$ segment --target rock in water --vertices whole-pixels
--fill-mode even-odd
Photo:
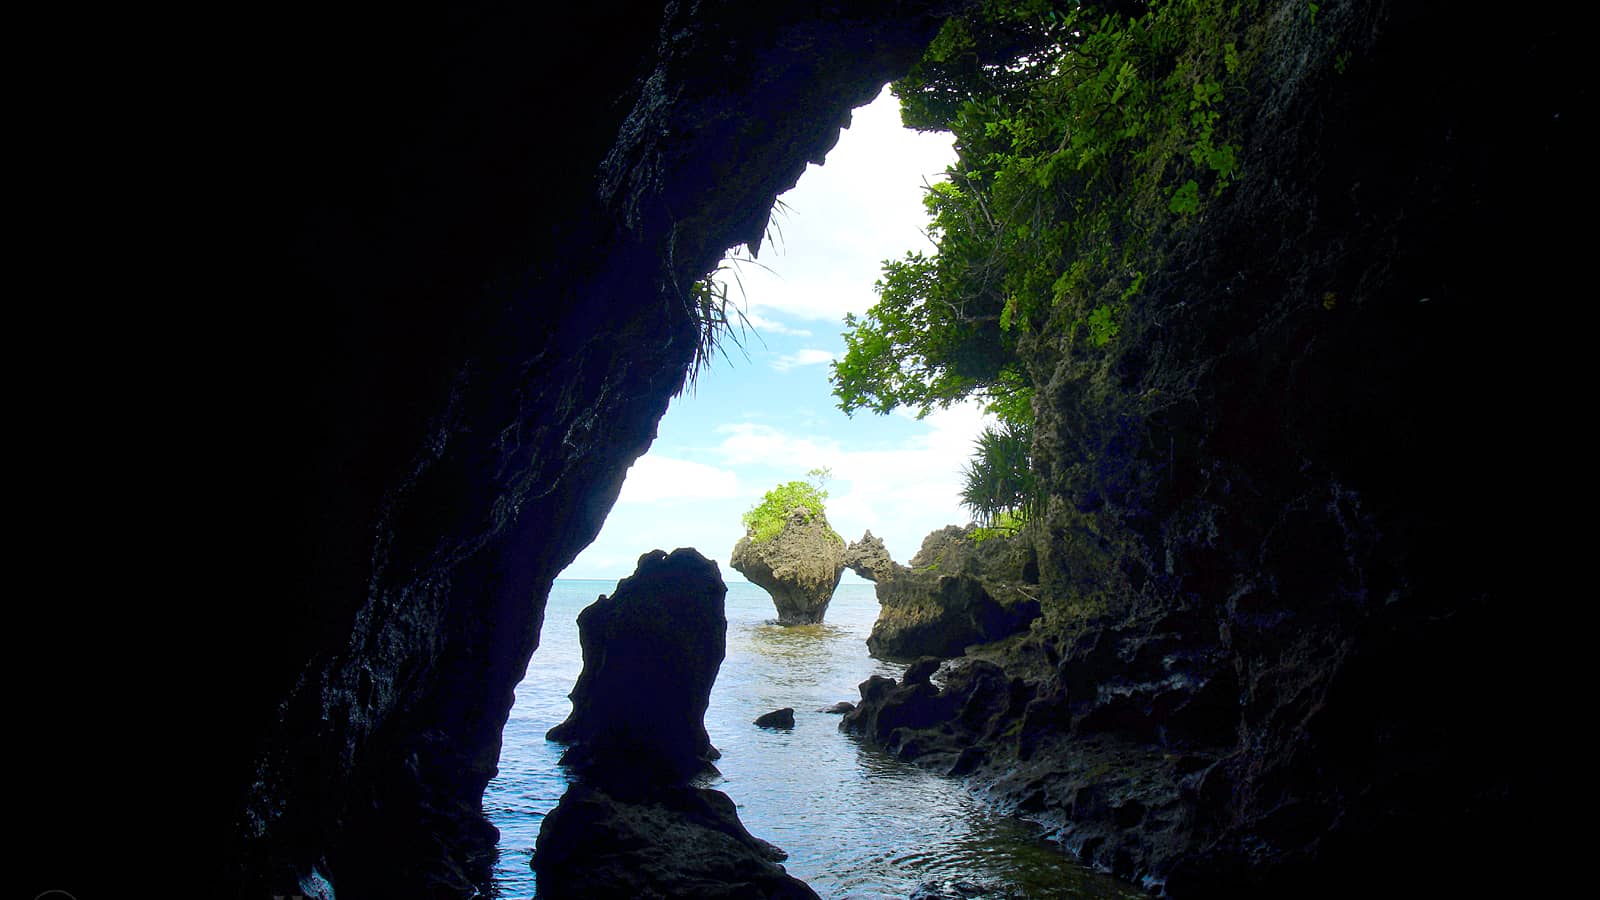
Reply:
[[[813,624],[822,622],[845,565],[843,541],[833,532],[824,515],[799,507],[791,511],[780,534],[766,540],[756,542],[748,532],[736,545],[730,560],[731,566],[772,596],[782,625]]]
[[[754,720],[754,724],[761,727],[771,728],[792,729],[795,723],[793,708],[782,708],[762,715]]]
[[[639,898],[683,898],[817,900],[816,893],[777,864],[786,854],[749,833],[739,820],[732,800],[719,791],[682,786],[656,788],[641,794],[618,794],[580,781],[572,787],[542,823],[532,865],[538,877],[538,896],[547,900],[635,900]]]
[[[547,734],[549,739],[570,745],[562,761],[572,765],[585,777],[606,778],[621,773],[662,782],[680,782],[705,769],[720,754],[711,746],[703,721],[713,683],[725,654],[725,585],[716,564],[692,549],[677,549],[670,556],[659,549],[641,556],[634,576],[621,580],[611,597],[601,597],[577,618],[584,665],[572,694],[573,713]]]
[[[636,572],[581,613],[578,620],[584,667],[572,695],[574,713],[548,737],[571,745],[562,761],[573,766],[579,778],[542,822],[531,866],[538,875],[538,895],[546,900],[633,900],[637,898],[773,898],[815,900],[817,895],[777,864],[786,854],[747,832],[727,794],[688,784],[716,758],[702,721],[725,649],[724,585],[716,564],[690,548],[667,554],[658,550],[641,556]]]

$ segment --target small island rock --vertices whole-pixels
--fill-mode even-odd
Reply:
[[[781,625],[815,624],[822,622],[844,568],[844,542],[833,532],[824,515],[797,506],[789,513],[782,529],[775,537],[757,542],[749,532],[736,544],[730,559],[731,566],[772,596]]]

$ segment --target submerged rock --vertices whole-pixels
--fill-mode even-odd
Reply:
[[[848,701],[841,701],[830,706],[817,710],[827,714],[842,714],[847,713],[855,708],[855,704]]]
[[[542,823],[532,864],[538,879],[538,896],[547,900],[566,898],[633,900],[637,898],[772,898],[776,900],[816,900],[816,893],[777,864],[787,854],[750,834],[739,821],[733,801],[720,791],[682,786],[656,788],[640,793],[611,793],[590,784],[574,784]]]
[[[754,720],[754,724],[761,727],[771,728],[790,729],[794,727],[795,721],[793,708],[782,708],[762,715]]]
[[[875,588],[881,610],[867,641],[869,652],[875,657],[901,659],[925,656],[956,657],[970,644],[995,641],[1023,630],[1041,614],[1036,594],[1037,566],[1032,549],[1021,541],[996,536],[980,542],[974,539],[974,529],[951,526],[929,535],[909,567],[876,563],[855,569],[859,574],[893,572],[892,577],[880,577]],[[858,559],[866,556],[870,533],[856,545]]]
[[[562,760],[587,777],[609,778],[619,774],[671,783],[681,781],[707,768],[717,756],[702,723],[717,672],[725,654],[726,620],[722,604],[727,590],[716,564],[692,549],[679,549],[669,555],[657,549],[640,557],[635,575],[621,580],[611,597],[602,596],[577,618],[584,667],[572,692],[573,711],[567,720],[549,731],[548,739],[570,745]]]
[[[772,596],[782,625],[813,624],[822,622],[845,565],[843,542],[827,523],[826,516],[798,506],[791,511],[779,535],[766,540],[755,540],[749,532],[737,542],[730,559],[730,565]]]

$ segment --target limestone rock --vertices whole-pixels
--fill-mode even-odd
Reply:
[[[731,566],[771,595],[782,625],[821,623],[844,568],[845,548],[841,539],[833,532],[823,515],[798,507],[791,511],[780,534],[758,543],[748,532],[736,545],[730,559]]]
[[[885,583],[893,578],[900,571],[904,571],[904,567],[894,562],[882,540],[867,530],[859,541],[853,542],[846,548],[844,560],[845,566],[851,569],[862,578],[877,583]]]
[[[657,549],[640,557],[635,575],[621,580],[611,597],[603,596],[580,613],[577,621],[585,666],[571,694],[573,713],[548,733],[549,739],[570,745],[562,761],[574,765],[586,777],[605,779],[619,773],[673,783],[680,782],[705,769],[716,756],[702,721],[716,675],[725,654],[726,620],[723,605],[726,589],[716,564],[692,549],[679,549],[669,555]]]
[[[751,835],[739,821],[733,801],[720,791],[682,786],[652,788],[638,793],[611,792],[582,782],[573,785],[542,822],[531,866],[538,876],[538,896],[545,899],[628,900],[644,897],[675,898],[773,898],[777,900],[816,900],[817,895],[777,863],[787,856],[776,847]]]
[[[973,539],[973,529],[951,526],[928,535],[909,568],[890,563],[895,576],[877,581],[876,594],[882,608],[867,641],[870,654],[879,658],[909,659],[921,656],[956,657],[970,644],[995,641],[1023,630],[1041,613],[1037,595],[1037,567],[1032,548],[1018,539],[992,537],[980,543]]]

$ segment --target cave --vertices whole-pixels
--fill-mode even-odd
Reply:
[[[183,222],[159,234],[187,236],[195,311],[78,346],[84,368],[50,385],[49,422],[69,438],[54,465],[74,498],[50,498],[45,531],[74,535],[50,566],[70,583],[98,542],[119,544],[89,603],[30,602],[23,722],[26,894],[147,888],[194,896],[472,896],[495,840],[479,809],[515,685],[536,645],[549,583],[592,538],[708,340],[687,289],[736,244],[760,245],[774,198],[828,152],[850,112],[911,67],[957,3],[912,0],[774,6],[706,0],[633,10],[477,2],[440,9],[287,7],[221,28],[204,50],[155,36],[139,47],[172,51],[194,88],[159,125],[193,151],[148,154],[187,186]],[[1405,485],[1366,450],[1344,446],[1351,430],[1388,428],[1335,380],[1309,385],[1343,420],[1299,422],[1314,453],[1342,454],[1391,495],[1438,507],[1394,525],[1441,529],[1409,540],[1396,591],[1441,580],[1477,605],[1433,611],[1459,643],[1437,657],[1474,674],[1464,696],[1446,672],[1402,688],[1419,703],[1437,700],[1421,740],[1485,742],[1471,760],[1503,759],[1504,769],[1471,792],[1495,815],[1536,812],[1546,777],[1534,736],[1571,728],[1563,668],[1567,630],[1526,608],[1557,594],[1548,583],[1570,538],[1536,538],[1574,471],[1560,424],[1578,415],[1566,279],[1582,233],[1566,181],[1579,176],[1571,133],[1588,100],[1568,26],[1532,22],[1495,61],[1462,58],[1478,31],[1444,3],[1399,13],[1378,2],[1351,4],[1346,31],[1365,34],[1397,80],[1404,109],[1458,126],[1475,107],[1500,118],[1443,137],[1480,193],[1404,210],[1410,242],[1459,215],[1504,229],[1434,258],[1460,267],[1415,291],[1434,304],[1495,294],[1506,306],[1449,334],[1464,345],[1435,355],[1439,401],[1393,435],[1412,462],[1473,418],[1476,444]],[[131,455],[147,483],[125,499],[121,533],[76,519],[115,446],[146,432],[170,437]],[[1552,871],[1569,861],[1521,820],[1464,845]],[[1359,697],[1376,696],[1393,676],[1384,635],[1353,651]],[[1246,847],[1185,874],[1195,897],[1223,893],[1251,858]],[[124,582],[156,561],[173,600],[129,604]],[[1400,178],[1350,190],[1351,216],[1408,187]],[[1323,375],[1370,352],[1405,358],[1407,332],[1391,346],[1334,349]],[[1452,832],[1417,838],[1417,857],[1431,865],[1454,854]],[[1448,813],[1380,822],[1385,840],[1448,819]],[[1249,406],[1260,372],[1244,370],[1223,403]],[[1304,547],[1284,546],[1282,570],[1316,574]],[[1328,858],[1345,862],[1371,849],[1341,834]],[[1457,96],[1425,69],[1473,73]],[[163,485],[176,478],[194,487],[178,511]],[[1043,554],[1064,580],[1084,561]],[[1194,270],[1212,286],[1246,273]],[[156,394],[180,399],[173,413],[149,409]],[[1311,857],[1282,878],[1323,874]],[[1434,145],[1386,148],[1432,160]],[[153,117],[131,111],[110,121],[148,126]],[[88,416],[86,396],[112,409]]]

